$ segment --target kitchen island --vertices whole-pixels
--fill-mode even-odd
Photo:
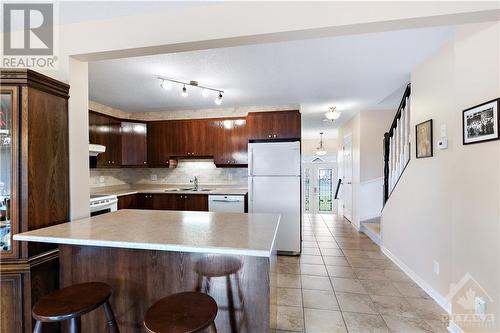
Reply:
[[[233,263],[235,259],[241,263],[237,277],[240,286],[234,286],[234,280],[224,277],[208,279],[210,295],[214,297],[219,307],[216,323],[218,332],[266,332],[275,327],[276,317],[275,242],[280,216],[273,214],[260,214],[127,210],[119,211],[15,235],[14,240],[60,244],[60,287],[88,281],[100,281],[110,284],[114,291],[111,301],[121,332],[143,332],[142,321],[147,308],[159,299],[174,293],[199,289],[201,278],[196,269],[202,261],[205,267],[213,263],[215,270],[225,265],[225,259]],[[95,311],[81,318],[84,332],[101,332],[105,326],[104,314],[100,311]],[[234,297],[229,297],[231,289],[236,290]]]

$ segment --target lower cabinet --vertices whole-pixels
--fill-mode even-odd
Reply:
[[[134,208],[140,209],[163,210],[196,211],[208,211],[208,195],[202,194],[136,194],[136,207]],[[120,206],[120,196],[119,201],[118,209],[126,209]],[[130,199],[125,199],[124,202],[125,205],[125,200],[132,200]]]
[[[133,194],[129,195],[119,196],[118,199],[117,207],[119,210],[122,209],[137,209],[138,205],[137,200],[137,196],[136,194]]]
[[[10,262],[3,262],[0,271],[0,301],[1,305],[0,318],[0,332],[24,333],[33,331],[34,322],[31,316],[31,309],[36,302],[43,296],[59,288],[59,273],[58,250],[55,250],[45,253],[32,260],[20,259]],[[50,323],[43,326],[43,333],[52,333],[60,332],[60,326],[56,323]]]

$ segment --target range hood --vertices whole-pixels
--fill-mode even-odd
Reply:
[[[97,156],[98,154],[103,153],[106,151],[106,147],[104,145],[94,144],[89,144],[89,156]]]

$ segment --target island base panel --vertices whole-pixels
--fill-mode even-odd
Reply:
[[[207,255],[196,253],[172,252],[148,250],[83,246],[60,245],[60,273],[61,287],[89,281],[99,281],[107,283],[113,287],[111,302],[121,333],[143,332],[143,317],[146,311],[153,303],[166,296],[179,292],[196,290],[198,276],[194,269],[196,261]],[[231,329],[229,305],[225,277],[212,278],[210,282],[210,294],[216,301],[219,307],[216,323],[218,332],[268,332],[276,325],[276,286],[274,269],[275,257],[233,256],[240,259],[243,264],[239,274],[244,304],[240,304],[234,278],[232,287],[235,311],[232,312],[236,321],[236,329]],[[98,309],[82,317],[82,332],[101,332],[105,327],[105,318],[103,309]]]

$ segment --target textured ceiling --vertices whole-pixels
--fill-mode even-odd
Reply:
[[[335,137],[334,128],[354,114],[357,110],[395,108],[399,102],[399,91],[409,80],[410,71],[434,52],[453,34],[450,28],[443,27],[306,40],[216,49],[94,62],[89,64],[90,96],[92,100],[127,111],[154,111],[215,108],[214,95],[204,98],[198,90],[189,89],[189,97],[181,97],[179,85],[169,92],[160,88],[156,75],[161,75],[183,81],[196,80],[201,84],[211,86],[225,90],[224,101],[220,107],[281,105],[300,104],[303,115],[304,137],[317,137],[320,130],[327,131],[326,137]],[[323,113],[332,105],[336,105],[343,113],[336,126],[322,121]]]

